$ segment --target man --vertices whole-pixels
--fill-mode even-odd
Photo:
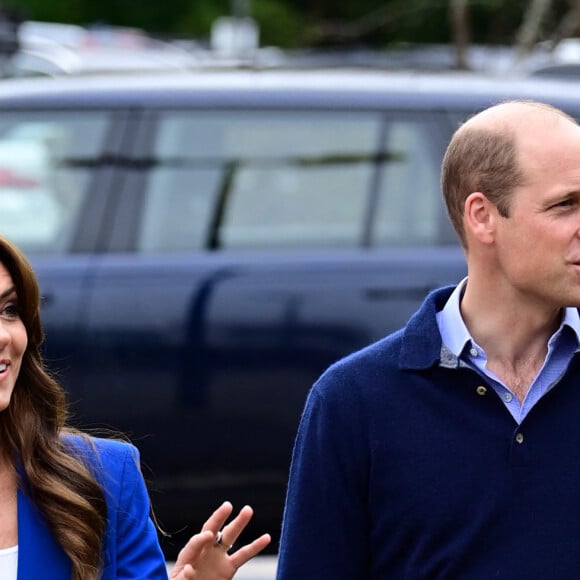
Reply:
[[[293,458],[279,556],[278,580],[444,579],[507,580],[580,578],[580,355],[580,192],[580,127],[561,111],[537,102],[512,101],[493,106],[470,119],[454,134],[443,161],[442,186],[449,213],[466,253],[468,277],[456,287],[432,292],[405,328],[333,365],[316,383],[309,395],[298,432]]]

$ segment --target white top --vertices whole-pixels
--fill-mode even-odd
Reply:
[[[18,547],[18,545],[3,549],[0,549],[0,580],[17,580]]]

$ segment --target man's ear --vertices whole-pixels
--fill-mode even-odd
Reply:
[[[464,225],[467,236],[475,239],[484,244],[491,244],[494,240],[495,224],[497,217],[497,211],[495,207],[483,193],[479,192],[473,192],[466,199],[464,207]]]

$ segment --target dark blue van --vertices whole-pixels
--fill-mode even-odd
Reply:
[[[439,187],[439,164],[451,133],[469,114],[508,97],[533,98],[551,102],[579,117],[580,102],[571,83],[541,80],[503,80],[464,75],[332,70],[328,71],[239,71],[2,81],[0,96],[0,230],[27,251],[38,273],[42,289],[47,359],[67,388],[75,422],[83,427],[122,430],[139,446],[158,521],[174,538],[165,544],[170,555],[223,499],[256,507],[254,531],[278,534],[293,440],[306,395],[315,378],[332,362],[403,325],[430,288],[459,281],[465,274],[463,255],[445,214]]]

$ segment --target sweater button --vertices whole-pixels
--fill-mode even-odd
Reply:
[[[481,385],[479,386],[477,386],[476,391],[478,395],[483,396],[486,394],[487,390],[487,389],[485,386]]]
[[[519,431],[516,435],[515,439],[518,444],[519,444],[523,443],[524,439],[524,437],[522,433],[520,432]]]

